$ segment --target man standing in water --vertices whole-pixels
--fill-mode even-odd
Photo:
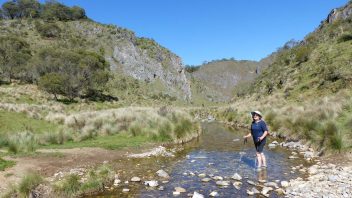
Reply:
[[[244,137],[245,139],[251,136],[253,137],[254,144],[256,149],[256,155],[258,163],[257,169],[258,171],[262,168],[266,168],[267,165],[265,156],[263,152],[263,149],[266,142],[266,137],[268,134],[268,129],[266,123],[262,120],[262,116],[261,112],[257,111],[253,111],[255,112],[251,112],[252,118],[253,120],[251,126],[251,132],[245,136]]]

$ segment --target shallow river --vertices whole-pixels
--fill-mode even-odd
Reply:
[[[267,169],[258,172],[254,169],[256,164],[255,157],[255,152],[252,140],[249,140],[247,144],[243,144],[242,137],[247,132],[233,130],[229,129],[218,123],[207,123],[203,125],[203,134],[197,139],[183,146],[184,150],[176,154],[176,157],[165,158],[161,157],[156,157],[145,159],[132,159],[115,163],[125,163],[125,170],[117,170],[122,176],[122,184],[114,191],[105,192],[96,197],[174,197],[172,193],[175,187],[181,187],[186,189],[187,193],[182,193],[178,197],[188,197],[187,194],[197,191],[207,197],[213,191],[217,191],[221,197],[247,197],[246,190],[253,187],[245,181],[249,180],[256,182],[260,180],[265,180],[269,182],[277,180],[288,180],[292,178],[303,177],[299,172],[291,173],[291,167],[300,165],[301,164],[306,165],[303,159],[288,159],[292,152],[278,147],[274,149],[269,149],[266,147],[264,151],[267,158],[268,164]],[[216,181],[212,180],[209,182],[201,182],[201,178],[196,175],[203,173],[207,175],[221,176],[225,178],[224,180],[231,181],[231,185],[226,188],[221,188],[215,184]],[[142,183],[123,183],[135,175],[145,180],[158,180],[160,185],[164,187],[162,191],[157,188],[147,188]],[[241,174],[242,178],[243,185],[239,191],[232,184],[233,180],[229,178],[235,173]],[[162,169],[170,174],[170,178],[167,183],[162,183],[163,179],[159,178],[155,173],[158,169]],[[131,191],[127,193],[122,193],[122,188],[127,188]],[[279,197],[273,190],[269,197]],[[267,144],[273,140],[269,138]]]

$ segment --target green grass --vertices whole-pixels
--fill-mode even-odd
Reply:
[[[59,149],[64,149],[82,147],[99,147],[109,149],[118,149],[126,147],[137,147],[149,142],[155,141],[151,138],[153,137],[139,136],[132,136],[125,134],[115,134],[117,135],[105,136],[100,136],[80,142],[73,142],[71,141],[61,145],[52,145],[42,146],[42,148]]]
[[[7,168],[14,166],[16,163],[13,161],[3,160],[5,159],[0,158],[0,171],[3,171]]]
[[[28,117],[26,114],[22,113],[12,112],[0,110],[0,135],[5,135],[3,134],[10,133],[28,131],[35,133],[40,133],[56,131],[58,129],[58,125],[56,124],[50,123],[43,120],[40,120]]]
[[[29,172],[31,173],[26,174],[19,184],[18,189],[18,190],[23,196],[27,196],[32,189],[33,189],[41,183],[43,182],[43,178],[37,173],[33,172]]]

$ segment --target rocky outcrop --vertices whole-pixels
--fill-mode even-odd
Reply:
[[[352,3],[350,2],[345,6],[341,8],[335,9],[332,10],[328,16],[325,22],[332,23],[337,20],[344,20],[351,16],[352,14]]]
[[[184,66],[180,57],[160,45],[152,39],[142,38],[138,38],[132,31],[111,25],[103,25],[91,22],[76,21],[78,22],[73,22],[73,29],[76,29],[78,34],[95,44],[96,48],[103,49],[104,55],[106,59],[110,64],[111,70],[115,72],[121,72],[134,78],[149,83],[149,82],[160,81],[166,89],[167,94],[186,100],[191,100],[191,91],[190,84],[185,74]]]
[[[112,56],[116,60],[121,64],[121,68],[124,73],[133,77],[139,80],[143,80],[149,82],[159,79],[169,88],[176,92],[180,89],[183,94],[183,98],[190,101],[191,97],[190,85],[185,75],[183,66],[182,61],[179,57],[169,52],[165,52],[162,48],[156,50],[152,56],[148,50],[144,50],[140,48],[130,41],[126,41],[124,42],[120,42],[115,45]]]

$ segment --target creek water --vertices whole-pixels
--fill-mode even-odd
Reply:
[[[198,139],[186,144],[182,146],[183,150],[176,153],[176,157],[155,157],[144,159],[131,159],[115,163],[124,163],[124,169],[117,170],[121,175],[122,182],[119,187],[112,191],[107,191],[94,197],[174,197],[173,192],[175,187],[183,187],[187,192],[181,194],[176,197],[188,197],[188,194],[196,191],[202,194],[207,198],[212,191],[217,191],[220,197],[247,197],[246,189],[252,189],[253,186],[247,183],[247,179],[256,182],[263,180],[270,182],[277,180],[288,180],[292,178],[305,177],[299,172],[292,172],[291,167],[301,165],[307,166],[304,160],[300,158],[292,160],[287,158],[291,155],[291,151],[278,147],[274,149],[269,149],[265,147],[264,152],[268,162],[268,166],[266,170],[256,171],[255,150],[251,139],[247,144],[243,144],[242,136],[249,131],[233,130],[225,127],[221,124],[215,122],[202,124],[203,129],[203,133]],[[221,188],[215,184],[215,179],[208,182],[201,182],[202,178],[197,175],[201,173],[211,175],[224,177],[224,180],[231,181],[230,185],[225,188]],[[231,177],[236,173],[242,176],[242,185],[239,191],[233,186]],[[162,183],[163,179],[158,177],[155,173],[158,169],[162,169],[169,173],[170,177],[167,183]],[[163,189],[146,187],[143,183],[146,180],[158,180]],[[141,178],[142,182],[132,182],[124,183],[124,181],[128,181],[132,176],[137,176]],[[273,190],[269,197],[279,197]],[[127,188],[131,191],[127,193],[121,192],[123,188]],[[267,143],[274,141],[269,137]]]

